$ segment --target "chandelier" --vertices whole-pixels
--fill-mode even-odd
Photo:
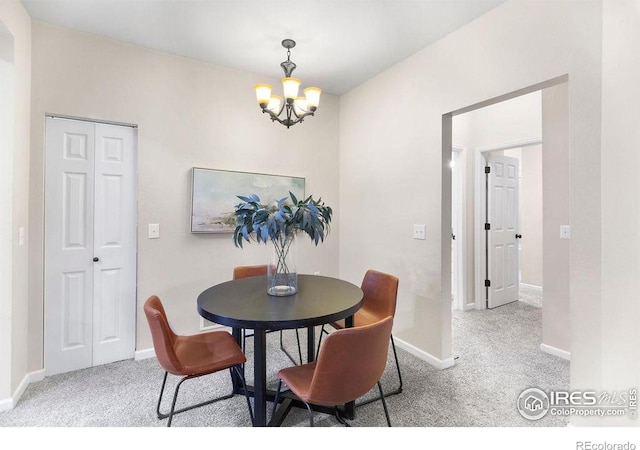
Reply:
[[[301,83],[299,79],[291,77],[292,72],[296,68],[296,64],[290,60],[291,50],[296,44],[294,40],[285,38],[282,42],[282,46],[287,49],[287,60],[280,64],[284,72],[285,76],[282,80],[285,102],[282,101],[282,97],[275,95],[271,95],[272,90],[272,86],[267,84],[259,84],[255,85],[255,89],[258,103],[262,109],[262,113],[268,113],[272,121],[277,121],[288,128],[302,121],[306,116],[313,116],[319,104],[321,89],[317,87],[308,87],[303,90],[305,97],[298,97],[298,90]]]

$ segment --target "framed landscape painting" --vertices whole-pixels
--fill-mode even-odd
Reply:
[[[192,172],[192,190],[190,232],[195,233],[232,233],[235,228],[235,206],[241,202],[237,195],[246,196],[252,194],[258,195],[262,203],[266,203],[286,197],[292,192],[298,199],[304,199],[305,193],[305,179],[301,177],[296,177],[200,168],[193,167]]]

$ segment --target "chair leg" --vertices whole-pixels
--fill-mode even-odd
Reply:
[[[402,392],[403,382],[400,368],[398,359],[395,345],[393,335],[391,335],[390,338],[394,355],[395,362],[399,380],[399,386],[397,390],[397,394],[398,393]],[[391,393],[387,395],[391,395],[394,393]]]
[[[246,351],[246,330],[244,329],[242,329],[242,350],[244,354]]]
[[[249,411],[252,426],[256,425],[255,424],[254,414],[252,409],[248,391],[247,389],[243,366],[233,366],[233,368],[236,372],[241,380],[242,385]]]
[[[167,427],[171,427],[172,419],[175,412],[175,406],[178,394],[179,389],[181,385],[187,378],[188,377],[183,377],[180,381],[176,386],[174,393],[174,394],[170,411],[168,417]]]
[[[303,363],[301,346],[300,341],[299,330],[297,329],[295,330],[296,334],[296,338],[298,347],[298,353],[300,361],[300,365],[304,364]]]
[[[399,382],[399,386],[395,390],[385,393],[385,397],[387,397],[401,393],[403,389],[403,382],[400,368],[396,350],[395,345],[393,338],[393,335],[391,335],[390,339],[393,352],[394,356],[395,364],[398,376]],[[380,399],[380,397],[375,397],[363,401],[356,404],[356,406],[362,406],[371,403]]]
[[[303,364],[301,347],[299,334],[299,330],[295,329],[298,348],[298,353],[300,364],[296,361],[294,359],[284,346],[283,339],[283,330],[280,330],[279,334],[280,336],[280,349],[286,354],[293,364],[297,365],[301,365]]]
[[[351,425],[341,416],[337,406],[334,406],[334,413],[336,418],[338,422],[342,424],[346,427],[351,427]]]
[[[316,358],[318,354],[319,354],[321,342],[322,340],[323,334],[328,334],[328,332],[325,328],[325,325],[323,324],[319,334],[319,339],[317,348],[316,353]]]
[[[168,417],[168,415],[161,413],[160,410],[161,403],[168,375],[168,372],[165,371],[163,380],[159,397],[156,410],[158,419],[163,419],[167,417]]]
[[[305,403],[309,413],[310,427],[314,427],[314,422],[313,411],[310,405],[311,404]]]
[[[272,416],[272,419],[275,415],[277,408],[282,386],[282,380],[279,380],[278,386],[276,392],[274,399],[271,418]]]
[[[388,427],[391,427],[391,423],[385,398],[385,396],[383,392],[382,387],[379,381],[378,380],[377,384],[380,396],[380,398],[382,401],[383,406],[386,419]]]
[[[190,410],[216,402],[223,400],[232,398],[234,396],[233,389],[230,394],[209,400],[179,409],[175,410],[175,406],[178,390],[182,382],[192,378],[196,378],[199,376],[189,376],[183,377],[176,387],[171,409],[169,413],[162,413],[160,410],[161,403],[167,379],[168,374],[165,370],[165,375],[163,381],[159,398],[156,411],[158,419],[170,418],[168,427],[169,426],[173,415]],[[207,376],[212,374],[203,374]]]

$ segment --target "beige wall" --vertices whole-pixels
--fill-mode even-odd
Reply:
[[[603,58],[604,64],[602,102],[603,113],[601,162],[602,166],[602,252],[603,280],[601,317],[602,325],[603,384],[610,389],[619,391],[640,386],[640,340],[637,332],[640,321],[640,304],[638,297],[640,290],[640,183],[638,172],[640,165],[640,122],[640,61],[637,56],[640,45],[640,1],[629,2],[604,2],[603,41]],[[632,421],[625,417],[616,421],[616,425],[637,425],[639,421]]]
[[[543,277],[544,281],[543,300],[543,344],[570,352],[570,337],[571,323],[575,324],[575,320],[570,320],[570,286],[569,281],[571,240],[560,240],[560,225],[572,225],[570,197],[569,193],[571,189],[570,168],[569,103],[569,88],[566,83],[544,90],[542,95],[543,127],[543,183],[545,188],[543,192],[543,245],[544,249],[543,262]]]
[[[570,261],[572,340],[571,388],[602,388],[603,359],[616,355],[625,356],[613,348],[605,358],[601,353],[601,238],[600,165],[602,8],[598,2],[514,2],[506,3],[341,97],[341,238],[340,267],[343,278],[358,280],[366,269],[371,267],[392,272],[400,278],[399,300],[394,332],[401,339],[438,359],[448,361],[451,357],[450,260],[443,242],[450,240],[448,142],[442,138],[443,115],[550,80],[568,75],[571,100],[570,107],[571,184],[572,235]],[[427,241],[417,241],[410,238],[412,223],[426,223]]]
[[[9,151],[12,159],[13,175],[12,191],[11,258],[11,293],[9,297],[0,298],[0,364],[0,402],[14,393],[27,371],[27,357],[29,349],[27,337],[27,319],[29,311],[27,298],[28,286],[28,245],[18,246],[18,228],[28,226],[30,121],[31,69],[31,20],[19,1],[2,1],[0,5],[0,20],[13,37],[14,43],[14,105],[13,148]]]
[[[264,263],[268,257],[267,246],[254,244],[236,250],[230,235],[197,235],[188,233],[191,167],[202,167],[290,175],[306,177],[306,193],[320,197],[339,213],[338,142],[338,99],[324,94],[317,115],[289,129],[269,121],[256,104],[252,85],[258,82],[280,83],[257,75],[224,68],[116,42],[107,39],[33,22],[33,135],[31,177],[32,279],[30,295],[30,370],[42,368],[42,321],[43,175],[43,137],[45,112],[78,117],[138,124],[138,350],[151,348],[152,344],[141,306],[149,295],[157,293],[166,304],[167,312],[179,333],[198,332],[200,319],[196,311],[196,297],[205,288],[231,278],[233,265]],[[298,271],[338,276],[339,215],[328,238],[316,248],[305,238],[298,247]],[[149,223],[160,223],[160,239],[148,240],[146,231]]]
[[[543,287],[543,188],[542,167],[543,155],[542,146],[536,145],[522,148],[521,153],[521,171],[522,175],[520,186],[520,232],[523,236],[521,244],[521,282],[526,284]],[[568,191],[564,193],[568,199]]]

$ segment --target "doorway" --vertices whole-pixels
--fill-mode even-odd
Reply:
[[[542,173],[542,194],[538,196],[536,208],[522,207],[519,215],[528,217],[521,221],[522,238],[519,244],[521,254],[518,281],[527,291],[520,289],[520,303],[529,303],[539,307],[541,318],[540,350],[565,359],[570,359],[569,333],[570,327],[569,288],[570,255],[569,234],[571,218],[569,204],[570,188],[569,89],[566,75],[443,115],[443,160],[449,161],[453,144],[467,146],[468,183],[467,192],[466,220],[468,225],[467,280],[468,303],[473,305],[473,309],[486,309],[485,272],[483,264],[484,240],[484,211],[483,196],[476,197],[476,193],[484,193],[485,154],[493,151],[509,156],[519,153],[523,169],[531,165],[526,159],[534,155]],[[512,120],[518,116],[510,114],[494,115],[493,129],[518,131],[520,136],[500,139],[496,145],[487,137],[488,126],[471,127],[463,122],[469,113],[517,99],[536,93],[541,97],[540,107],[524,108],[524,112],[539,111],[540,123],[539,133],[523,133],[522,120]],[[450,200],[450,173],[447,166],[443,163],[443,206],[443,240],[451,224],[448,220]],[[533,282],[523,255],[526,245],[538,251],[538,278]],[[538,244],[531,245],[536,233],[525,227],[535,216],[538,220]],[[521,200],[526,197],[529,184],[526,180],[528,176],[523,170],[520,176],[522,180],[520,194]],[[458,130],[465,130],[476,142],[464,141]],[[448,291],[450,279],[443,271],[443,289]],[[442,260],[443,267],[450,265],[451,261],[446,253]],[[455,313],[455,317],[462,320],[465,315]],[[464,120],[459,127],[458,119]]]
[[[47,376],[134,357],[136,313],[136,131],[134,127],[55,117],[46,117],[45,179],[45,330],[44,363]]]
[[[461,177],[466,180],[463,194],[464,206],[456,206],[457,163],[452,169],[452,228],[456,229],[456,215],[462,214],[467,230],[463,234],[467,241],[465,259],[461,266],[456,264],[457,254],[452,253],[452,295],[459,290],[456,285],[461,280],[467,295],[458,310],[487,309],[489,299],[492,307],[520,299],[520,281],[542,287],[542,218],[541,109],[542,91],[538,90],[527,94],[461,114],[453,118],[452,131],[453,147],[464,147],[468,149],[463,160],[467,167]],[[524,274],[528,279],[532,266],[536,266],[534,272],[539,275],[534,282],[522,279]],[[536,189],[534,208],[531,202],[531,190]],[[500,180],[501,184],[490,189],[488,182],[494,183]],[[487,202],[487,195],[493,198],[495,202]],[[523,173],[527,175],[521,190]],[[454,159],[459,152],[452,151],[451,155]],[[532,253],[536,253],[536,259],[528,258]],[[497,215],[497,206],[501,206],[501,213]],[[508,163],[498,162],[498,159],[508,160]],[[457,242],[460,233],[455,233]],[[529,231],[523,233],[523,227]],[[530,157],[532,151],[536,156]]]

